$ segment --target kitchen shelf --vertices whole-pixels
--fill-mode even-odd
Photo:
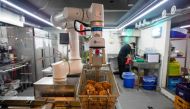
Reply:
[[[170,38],[171,41],[180,40],[186,40],[190,38]]]
[[[187,58],[183,56],[183,57],[178,56],[173,58],[181,58],[185,59]]]

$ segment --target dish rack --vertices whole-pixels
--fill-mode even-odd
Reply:
[[[77,88],[77,93],[76,93],[78,98],[79,98],[81,106],[82,109],[115,109],[115,105],[117,101],[117,96],[118,98],[119,94],[118,86],[117,86],[115,78],[111,70],[110,65],[105,65],[101,67],[100,66],[97,70],[97,67],[89,66],[84,66],[84,67],[79,80],[79,84]],[[105,81],[109,82],[112,86],[110,93],[107,95],[82,95],[82,91],[84,90],[86,83],[87,85],[87,80],[93,80],[97,82],[101,82]]]

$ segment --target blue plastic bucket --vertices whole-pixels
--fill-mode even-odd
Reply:
[[[157,77],[155,76],[143,76],[143,88],[147,90],[155,90],[156,89],[157,81]]]
[[[131,72],[123,72],[122,76],[124,80],[123,79],[123,84],[125,88],[134,88],[135,82],[135,74]]]
[[[167,87],[170,91],[175,92],[176,90],[176,88],[177,84],[182,82],[182,78],[180,77],[168,77],[167,83]]]

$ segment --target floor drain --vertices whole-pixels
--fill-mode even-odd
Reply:
[[[152,106],[148,106],[148,109],[153,109],[153,107]]]

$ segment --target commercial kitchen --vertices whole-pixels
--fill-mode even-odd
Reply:
[[[0,108],[3,109],[190,109],[190,0],[0,0]]]

